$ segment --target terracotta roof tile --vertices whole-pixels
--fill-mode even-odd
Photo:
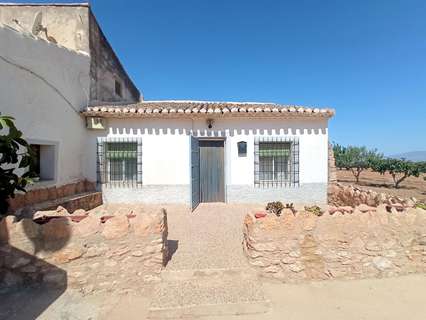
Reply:
[[[318,117],[329,118],[333,117],[335,113],[334,109],[326,108],[316,108],[268,103],[244,102],[220,102],[198,101],[168,101],[143,101],[138,103],[119,105],[91,106],[87,108],[81,113],[86,116],[115,117],[158,117],[169,116],[174,117],[201,116],[251,116],[256,117],[260,116],[281,117]]]

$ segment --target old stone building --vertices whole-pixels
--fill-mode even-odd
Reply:
[[[12,116],[37,155],[36,164],[33,169],[36,175],[35,183],[28,188],[30,192],[18,196],[12,208],[26,206],[87,191],[85,182],[87,174],[87,136],[86,121],[79,113],[89,105],[103,103],[133,103],[141,101],[140,93],[127,74],[101,30],[88,4],[0,4],[0,94],[0,114]]]
[[[136,102],[140,100],[140,93],[127,74],[103,33],[88,3],[72,4],[4,4],[0,4],[0,23],[22,32],[31,34],[74,51],[88,53],[90,57],[90,101],[92,105],[100,102]]]

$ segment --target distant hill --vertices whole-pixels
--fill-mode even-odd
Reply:
[[[416,161],[426,161],[426,151],[412,151],[414,152],[409,152],[398,154],[390,155],[389,158],[395,158],[399,159],[403,158],[407,160]]]

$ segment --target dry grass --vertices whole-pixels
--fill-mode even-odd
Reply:
[[[400,196],[405,198],[414,197],[423,202],[426,202],[426,181],[421,177],[418,178],[414,177],[410,177],[401,183],[399,190],[393,187],[393,182],[392,178],[389,174],[381,175],[378,173],[370,171],[366,171],[361,173],[359,185],[357,185],[363,188],[394,195]],[[356,185],[354,176],[350,171],[342,170],[337,170],[337,176],[339,183]]]

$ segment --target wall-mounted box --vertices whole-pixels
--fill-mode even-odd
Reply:
[[[87,117],[86,120],[86,125],[87,129],[96,130],[105,130],[106,128],[106,119],[99,117]]]
[[[238,156],[241,157],[246,157],[247,155],[247,142],[243,141],[241,141],[237,143],[238,149]]]

